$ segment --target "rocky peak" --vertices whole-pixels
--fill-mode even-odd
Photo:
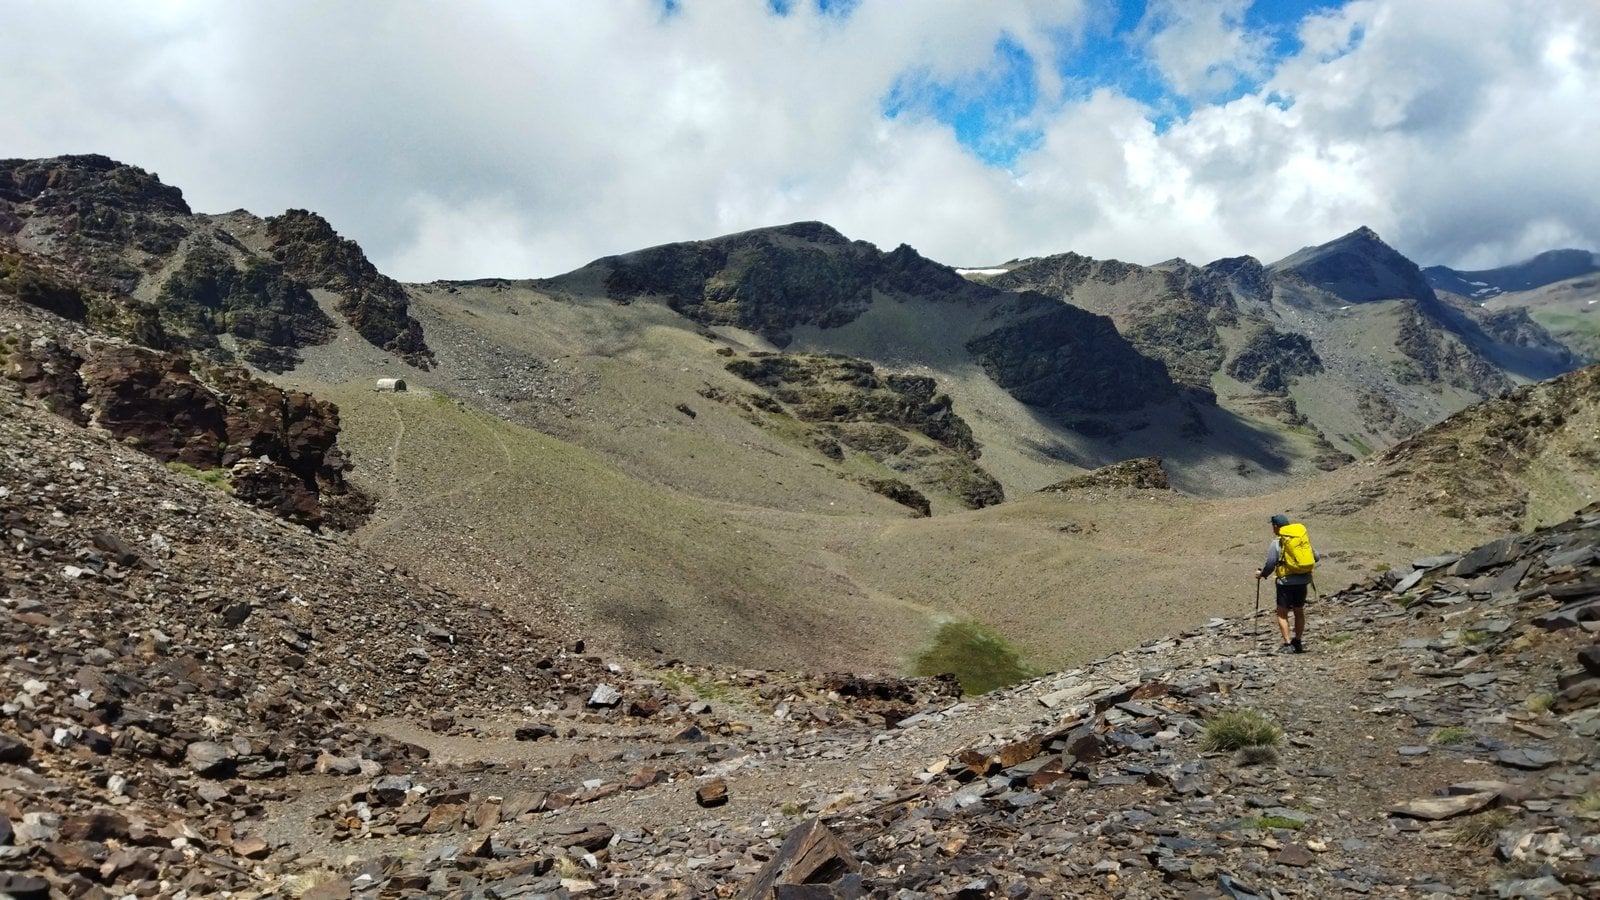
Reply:
[[[99,207],[133,209],[187,215],[191,212],[180,189],[162,183],[157,175],[97,154],[87,154],[34,160],[16,159],[0,160],[0,200],[16,203],[28,203],[41,210],[77,209],[84,212]]]
[[[758,229],[707,240],[669,244],[599,260],[585,269],[603,268],[607,294],[623,304],[645,296],[661,298],[683,316],[705,325],[731,325],[754,331],[781,347],[792,341],[791,330],[797,326],[837,327],[852,321],[871,304],[874,290],[897,295],[941,299],[969,296],[972,291],[994,294],[965,281],[951,268],[928,260],[905,244],[886,254],[868,242],[851,240],[821,222],[801,222],[778,227]],[[577,272],[545,282],[557,288]]]
[[[1219,278],[1231,288],[1238,298],[1265,303],[1271,296],[1271,287],[1265,266],[1251,255],[1219,259],[1203,267],[1205,272]]]
[[[401,284],[377,270],[356,242],[339,236],[322,216],[302,209],[293,209],[267,220],[268,235],[273,239],[272,255],[290,273],[313,287],[325,288],[341,295],[336,307],[364,339],[381,348],[393,352],[412,365],[425,369],[433,362],[432,352],[425,342],[421,325],[409,313],[409,297]]]
[[[1388,299],[1414,299],[1425,302],[1433,300],[1433,291],[1417,265],[1384,242],[1374,230],[1363,226],[1331,242],[1303,249],[1271,265],[1267,270],[1274,277],[1294,277],[1350,303],[1357,303]]]

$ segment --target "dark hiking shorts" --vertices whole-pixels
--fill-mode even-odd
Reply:
[[[1276,606],[1281,609],[1299,609],[1305,606],[1308,590],[1308,584],[1281,584],[1276,584]]]

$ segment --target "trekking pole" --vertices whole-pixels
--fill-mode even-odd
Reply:
[[[1260,596],[1261,579],[1259,576],[1255,578],[1255,606],[1253,614],[1253,618],[1259,618]],[[1259,641],[1259,626],[1258,628],[1258,643]]]

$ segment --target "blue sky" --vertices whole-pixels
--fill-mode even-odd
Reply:
[[[1310,14],[1339,7],[1330,0],[1278,0],[1251,3],[1222,17],[1261,39],[1261,70],[1226,74],[1216,89],[1193,94],[1174,84],[1149,56],[1148,40],[1175,17],[1175,6],[1141,0],[1093,3],[1080,29],[1057,34],[1054,59],[1039,59],[1007,33],[997,39],[988,65],[943,81],[913,70],[901,77],[884,101],[885,116],[926,115],[950,127],[961,144],[987,163],[1008,168],[1042,139],[1035,119],[1051,107],[1082,100],[1096,90],[1114,90],[1149,107],[1151,123],[1161,132],[1190,116],[1197,104],[1224,103],[1260,89],[1277,64],[1302,50],[1296,27]],[[1062,85],[1054,97],[1040,87],[1039,68],[1052,65]],[[792,11],[792,2],[773,6],[784,14]]]
[[[1545,0],[1536,16],[1502,0],[983,0],[607,0],[469,0],[443,14],[427,0],[154,1],[134,4],[63,0],[10,6],[0,40],[0,157],[99,152],[158,173],[201,211],[315,209],[402,280],[559,274],[606,254],[801,220],[819,220],[886,249],[905,243],[948,265],[974,266],[1067,251],[1140,263],[1249,254],[1268,262],[1366,225],[1418,263],[1486,268],[1566,245],[1600,250],[1600,103],[1600,2]]]

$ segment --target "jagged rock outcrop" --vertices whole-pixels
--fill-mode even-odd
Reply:
[[[1394,495],[1432,514],[1461,519],[1490,519],[1507,528],[1515,527],[1535,501],[1542,505],[1553,502],[1547,491],[1555,484],[1557,497],[1591,495],[1600,483],[1600,455],[1593,436],[1600,432],[1600,366],[1590,366],[1541,383],[1521,386],[1408,437],[1365,461],[1360,483],[1328,506],[1333,507]]]
[[[1236,353],[1228,365],[1228,374],[1239,381],[1252,385],[1267,393],[1286,395],[1294,378],[1323,371],[1322,361],[1309,340],[1304,335],[1280,332],[1270,326],[1259,330]]]
[[[283,371],[299,363],[299,350],[331,339],[333,324],[309,293],[323,287],[340,295],[335,305],[362,337],[418,366],[432,361],[418,322],[408,314],[408,296],[401,285],[376,270],[355,243],[339,237],[321,217],[296,209],[268,221],[271,256],[246,246],[220,222],[224,220],[250,231],[257,221],[242,213],[216,217],[192,214],[179,189],[164,184],[153,174],[94,154],[37,160],[0,160],[0,290],[70,319],[85,321],[158,350],[199,350],[224,363],[242,359],[269,371]]]
[[[305,285],[287,276],[281,263],[253,256],[244,256],[241,266],[212,239],[203,235],[195,239],[183,261],[162,285],[158,301],[168,344],[205,349],[218,347],[217,335],[228,334],[235,339],[240,356],[264,370],[282,372],[299,363],[299,349],[329,341],[335,324],[320,308]]]
[[[176,250],[186,231],[180,220],[191,213],[180,189],[163,184],[155,174],[94,154],[35,160],[0,159],[0,217],[11,223],[4,231],[45,256],[61,259],[95,291],[132,292],[144,274]]]
[[[291,273],[313,287],[325,288],[341,295],[337,307],[359,334],[374,345],[397,354],[414,366],[426,369],[432,362],[432,353],[426,344],[420,324],[408,314],[409,299],[402,285],[375,269],[356,242],[339,236],[322,216],[303,210],[294,209],[267,220],[267,231],[272,240],[271,255]]]
[[[729,361],[728,370],[767,391],[749,409],[759,423],[762,413],[790,415],[803,422],[816,423],[812,444],[831,460],[843,460],[846,450],[863,454],[926,487],[954,495],[966,508],[982,508],[1004,500],[1001,484],[975,463],[982,453],[967,424],[954,410],[950,396],[940,393],[932,377],[895,373],[881,374],[870,363],[841,356],[759,353]],[[926,516],[931,510],[923,492],[897,478],[868,478],[864,485]]]
[[[1035,292],[1111,318],[1120,332],[1141,353],[1164,363],[1175,382],[1208,391],[1211,375],[1220,368],[1226,352],[1216,325],[1233,321],[1237,314],[1236,292],[1229,277],[1178,259],[1147,268],[1115,260],[1097,260],[1071,252],[1022,262],[1005,273],[986,279],[986,284],[1017,292]]]
[[[1102,467],[1083,475],[1057,482],[1040,489],[1040,493],[1059,493],[1081,490],[1113,488],[1117,489],[1170,490],[1171,486],[1160,459],[1156,457],[1145,457],[1123,461]]]
[[[355,527],[370,513],[370,502],[346,482],[350,464],[337,448],[338,408],[303,392],[282,390],[237,368],[203,367],[198,373],[189,358],[123,344],[101,343],[79,351],[57,338],[16,331],[6,334],[15,347],[5,359],[4,374],[59,415],[81,425],[90,425],[158,460],[216,474],[242,499],[306,526]]]

